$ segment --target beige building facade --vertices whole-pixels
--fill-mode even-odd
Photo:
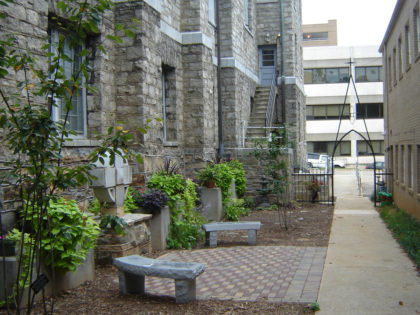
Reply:
[[[337,20],[328,20],[328,23],[314,24],[308,24],[302,25],[303,35],[303,47],[322,46],[337,46]]]
[[[386,158],[387,168],[393,172],[393,197],[397,206],[420,220],[420,93],[420,19],[419,12],[420,0],[399,0],[396,6],[379,51],[383,52],[383,63],[385,68],[384,79],[385,123]]]

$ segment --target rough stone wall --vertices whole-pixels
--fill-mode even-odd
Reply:
[[[289,128],[290,135],[295,145],[296,154],[294,160],[295,167],[304,167],[306,158],[305,131],[306,120],[305,107],[306,102],[303,90],[303,68],[302,45],[301,8],[301,0],[283,0],[284,34],[283,59],[285,83],[283,91],[280,77],[277,88],[278,94],[276,109],[282,123],[286,123]],[[281,16],[280,1],[270,1],[272,2],[257,3],[257,31],[256,35],[258,45],[277,45],[277,68],[281,78],[281,67],[282,63],[281,58],[281,39],[276,36],[281,33]],[[285,98],[285,113],[282,112],[282,95],[284,92]]]
[[[248,121],[250,116],[250,101],[255,93],[256,83],[243,72],[249,70],[256,75],[258,72],[258,53],[255,41],[256,18],[255,7],[255,1],[249,1],[249,27],[245,25],[243,13],[244,9],[243,4],[243,0],[233,0],[221,2],[221,57],[233,58],[242,68],[230,66],[222,69],[222,91],[223,113],[223,132],[224,146],[228,148],[236,147],[240,146],[241,128],[243,120]]]

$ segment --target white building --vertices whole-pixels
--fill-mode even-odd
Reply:
[[[311,152],[332,154],[337,132],[339,128],[338,140],[352,129],[356,132],[350,132],[342,141],[336,151],[335,157],[345,158],[348,164],[368,164],[374,160],[367,144],[357,132],[362,134],[366,139],[370,138],[378,161],[384,161],[384,136],[383,101],[382,58],[377,46],[344,47],[334,46],[325,46],[323,47],[304,47],[303,52],[305,76],[306,110],[306,129],[307,151]],[[355,89],[352,83],[348,85],[350,71],[355,83]],[[340,125],[339,116],[343,111],[343,118]],[[348,88],[347,98],[345,99],[347,88]]]

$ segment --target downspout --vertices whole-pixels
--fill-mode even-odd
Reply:
[[[221,158],[224,154],[223,131],[223,121],[222,102],[222,98],[221,75],[221,47],[220,24],[220,0],[216,0],[216,32],[217,38],[216,36],[217,56],[217,91],[218,123],[218,143],[219,141],[218,153]]]
[[[281,71],[281,90],[282,94],[281,99],[281,107],[282,117],[281,121],[284,125],[286,122],[286,112],[285,114],[286,107],[285,86],[285,74],[284,49],[284,45],[285,41],[284,36],[284,13],[283,0],[280,0],[280,18],[281,22],[280,27],[280,53],[281,61],[280,59]]]

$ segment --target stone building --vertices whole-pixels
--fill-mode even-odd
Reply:
[[[389,185],[392,190],[395,203],[399,207],[420,220],[420,104],[420,13],[419,0],[399,0],[396,5],[387,30],[379,50],[383,53],[384,77],[385,128],[386,156],[386,165],[389,171],[393,173],[393,182]]]
[[[301,35],[301,0],[235,0],[219,1],[219,15],[217,8],[217,0],[138,0],[122,1],[116,0],[113,8],[102,20],[100,34],[89,37],[85,44],[95,52],[91,62],[93,73],[88,82],[100,92],[84,91],[79,99],[71,121],[77,133],[72,142],[66,145],[66,156],[73,162],[81,160],[99,143],[94,138],[95,133],[105,133],[108,127],[123,122],[125,128],[133,132],[139,144],[137,149],[144,155],[144,165],[133,164],[134,184],[141,184],[149,174],[161,167],[164,160],[169,157],[177,161],[186,175],[191,175],[207,161],[213,160],[218,152],[229,152],[234,155],[243,140],[243,130],[252,120],[251,106],[258,100],[257,88],[262,85],[261,78],[263,59],[270,55],[270,49],[274,50],[270,61],[279,74],[276,78],[277,104],[277,124],[288,123],[297,147],[296,164],[304,164],[304,104]],[[54,41],[55,31],[52,16],[59,15],[56,0],[16,0],[15,4],[3,9],[6,15],[5,24],[0,28],[0,32],[11,31],[16,33],[23,48],[31,50],[42,62],[48,59],[40,50],[48,36]],[[115,22],[128,27],[134,17],[142,23],[134,32],[135,38],[129,38],[115,28]],[[138,126],[146,125],[147,119],[164,118],[164,123],[153,121],[146,135],[136,131]],[[106,38],[106,34],[117,34],[123,38],[123,43],[118,45]],[[220,22],[220,45],[218,45],[217,26],[218,17]],[[98,43],[103,43],[108,53],[102,53],[98,48]],[[5,81],[0,83],[3,88],[10,83]],[[55,116],[58,120],[61,114],[56,111]],[[218,70],[220,74],[220,86],[218,86]]]

